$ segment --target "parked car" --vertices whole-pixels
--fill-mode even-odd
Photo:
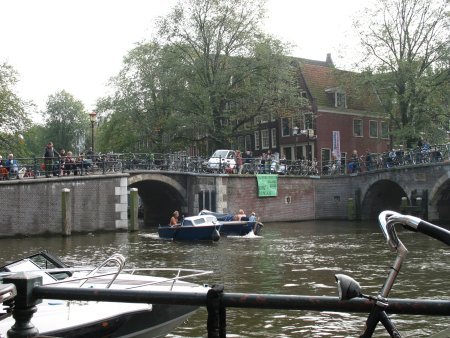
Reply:
[[[208,170],[214,170],[212,171],[222,170],[226,171],[230,170],[234,170],[236,167],[236,152],[233,150],[226,150],[220,149],[222,150],[216,150],[213,154],[209,159],[207,165]]]

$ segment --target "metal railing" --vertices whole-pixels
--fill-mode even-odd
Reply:
[[[170,171],[192,173],[214,173],[251,175],[260,174],[271,174],[301,176],[331,176],[344,175],[390,169],[405,166],[417,166],[434,163],[438,163],[450,160],[449,145],[437,145],[428,149],[394,150],[389,152],[365,154],[356,158],[343,158],[339,160],[319,162],[315,160],[290,160],[274,158],[264,159],[260,157],[243,158],[241,165],[236,164],[236,158],[231,165],[219,159],[219,164],[212,165],[208,164],[208,157],[190,156],[185,153],[144,153],[102,154],[95,155],[89,158],[79,158],[70,163],[66,163],[60,158],[55,158],[50,161],[42,157],[24,158],[17,158],[17,170],[9,173],[3,165],[1,179],[19,179],[77,175],[104,174],[138,171]]]
[[[77,288],[42,286],[42,277],[30,274],[26,275],[14,275],[7,278],[5,286],[16,285],[18,295],[11,309],[12,314],[16,321],[14,333],[14,337],[37,337],[40,331],[31,323],[33,314],[41,299],[117,302],[205,306],[208,313],[206,328],[209,338],[226,337],[226,308],[245,308],[318,311],[369,313],[374,305],[370,300],[360,298],[344,301],[339,300],[340,297],[267,294],[225,293],[222,285],[216,285],[209,289],[206,294],[187,292],[153,291],[86,288]],[[402,299],[390,298],[387,312],[393,314],[450,316],[450,300]]]

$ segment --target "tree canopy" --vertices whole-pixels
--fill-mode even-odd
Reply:
[[[57,149],[74,150],[77,152],[84,151],[84,138],[86,130],[89,124],[88,115],[85,111],[83,104],[66,91],[61,91],[49,96],[44,113],[45,125],[47,140],[43,146],[49,141],[52,141]]]
[[[19,141],[18,137],[23,130],[31,124],[26,112],[27,103],[24,101],[15,93],[14,88],[17,83],[17,72],[9,65],[5,63],[1,63],[0,66],[0,150],[10,152],[17,149]]]
[[[441,142],[449,128],[448,124],[450,119],[449,104],[449,87],[450,69],[448,37],[449,19],[445,0],[376,0],[375,6],[356,22],[365,52],[365,58],[362,63],[366,68],[369,80],[373,86],[384,109],[390,116],[392,132],[398,142],[405,142],[409,147],[420,137],[424,137],[430,142]]]
[[[207,141],[212,145],[219,147],[229,146],[232,141],[232,136],[244,123],[253,122],[256,117],[266,114],[283,114],[296,110],[303,101],[299,98],[294,69],[290,67],[285,46],[279,41],[263,34],[260,26],[264,17],[264,0],[241,1],[237,0],[190,0],[177,3],[170,14],[158,21],[158,36],[150,42],[141,43],[126,56],[123,69],[113,82],[116,89],[114,96],[102,100],[102,111],[110,112],[105,123],[112,133],[114,128],[111,124],[114,119],[124,122],[129,133],[123,142],[146,143],[155,149],[169,141],[174,150],[186,148],[187,143],[199,145]],[[110,138],[104,135],[103,140]]]

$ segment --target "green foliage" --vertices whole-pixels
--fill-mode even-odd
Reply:
[[[153,151],[177,151],[195,145],[200,149],[207,141],[211,147],[228,147],[236,130],[244,123],[253,121],[255,117],[266,114],[285,114],[298,108],[297,86],[292,86],[296,75],[289,63],[285,48],[281,42],[263,34],[260,28],[264,14],[264,1],[256,0],[247,1],[231,0],[192,0],[179,3],[167,17],[160,19],[158,37],[153,41],[140,44],[126,56],[122,71],[114,80],[115,96],[104,99],[98,109],[106,117],[102,128],[102,141],[106,145],[117,128],[112,124],[124,123],[127,133],[127,137],[115,136],[115,147],[124,148],[126,143],[133,142],[137,145],[147,145]]]
[[[357,25],[366,54],[363,64],[370,75],[369,80],[376,91],[380,102],[391,118],[391,131],[398,144],[403,142],[410,147],[421,135],[430,141],[440,142],[444,141],[445,132],[449,129],[448,123],[450,116],[448,105],[449,89],[448,82],[450,78],[448,36],[449,19],[446,9],[446,0],[377,0],[377,5],[374,10],[369,10]]]
[[[82,151],[86,148],[84,141],[86,133],[89,127],[89,116],[85,111],[82,102],[76,99],[70,94],[63,90],[54,94],[49,96],[44,114],[47,141],[42,146],[43,150],[48,140],[53,142],[57,150],[61,149],[70,150],[77,152]]]
[[[31,123],[31,122],[26,113],[27,103],[22,100],[14,91],[14,87],[17,83],[17,73],[12,67],[5,63],[0,64],[0,153],[6,153],[13,152],[18,155],[26,151],[19,136]]]

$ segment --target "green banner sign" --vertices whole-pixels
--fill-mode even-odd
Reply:
[[[258,174],[257,176],[256,174],[258,186],[258,197],[278,196],[277,189],[278,179],[278,175],[268,174]]]

